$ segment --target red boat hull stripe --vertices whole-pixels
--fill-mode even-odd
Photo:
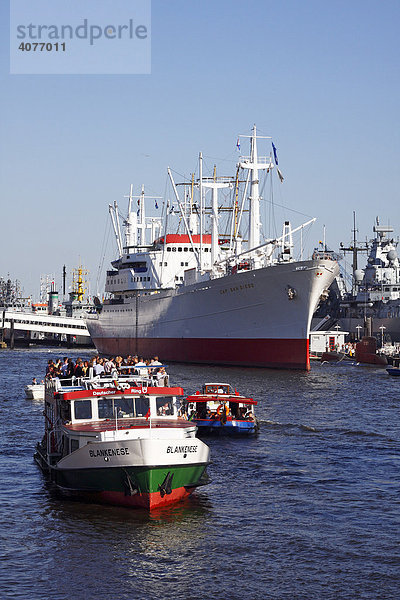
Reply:
[[[131,496],[126,496],[124,493],[115,491],[91,492],[86,492],[79,495],[87,496],[91,500],[96,500],[101,503],[123,506],[141,508],[151,510],[175,503],[187,497],[193,492],[195,488],[189,488],[181,487],[172,490],[170,494],[166,494],[161,496],[160,492],[145,493],[141,493]]]
[[[137,354],[148,357],[158,354],[165,361],[264,367],[310,370],[309,349],[309,339],[242,339],[162,338],[92,338],[100,354],[113,355],[119,354],[124,356]]]

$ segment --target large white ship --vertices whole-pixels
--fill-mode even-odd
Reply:
[[[168,169],[176,210],[166,201],[163,219],[146,218],[144,190],[138,198],[138,210],[131,190],[123,240],[116,203],[110,209],[119,255],[112,263],[113,269],[107,272],[106,292],[109,296],[98,309],[98,314],[88,316],[87,325],[93,341],[100,353],[111,355],[159,355],[164,362],[169,361],[286,368],[309,369],[309,329],[312,316],[321,298],[327,296],[329,286],[338,273],[338,263],[322,256],[307,260],[294,260],[293,237],[296,232],[300,236],[315,218],[292,230],[290,222],[285,220],[281,237],[268,238],[262,233],[260,217],[260,175],[271,177],[275,168],[281,180],[275,146],[270,156],[259,157],[257,149],[258,136],[254,125],[250,138],[250,155],[239,159],[236,176],[232,177],[203,176],[203,161],[200,153],[198,177],[183,184],[175,184],[172,174]],[[219,193],[229,197],[228,207],[220,200]]]

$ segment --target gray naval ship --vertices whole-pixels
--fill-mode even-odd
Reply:
[[[353,244],[347,248],[341,245],[341,251],[353,253],[353,267],[352,288],[350,292],[346,290],[343,276],[337,277],[331,288],[330,297],[324,308],[324,312],[316,313],[320,317],[325,317],[323,322],[319,319],[319,326],[315,324],[318,320],[314,318],[313,325],[320,329],[332,328],[336,324],[357,339],[363,335],[366,322],[372,318],[372,334],[382,342],[400,342],[400,263],[398,253],[399,240],[394,238],[392,227],[380,225],[378,216],[373,229],[375,236],[368,242],[358,245],[355,236],[355,226]],[[367,252],[367,262],[365,268],[359,270],[356,256],[361,252]]]

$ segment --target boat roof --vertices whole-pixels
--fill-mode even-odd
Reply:
[[[122,388],[115,386],[114,387],[87,389],[77,388],[79,389],[70,388],[65,391],[61,389],[56,392],[64,400],[89,399],[93,397],[112,396],[166,396],[174,397],[175,396],[183,396],[184,394],[183,388],[179,387],[145,387],[141,386]]]

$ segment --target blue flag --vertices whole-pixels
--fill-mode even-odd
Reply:
[[[277,150],[273,142],[272,141],[272,145],[274,156],[275,164],[278,165]]]

